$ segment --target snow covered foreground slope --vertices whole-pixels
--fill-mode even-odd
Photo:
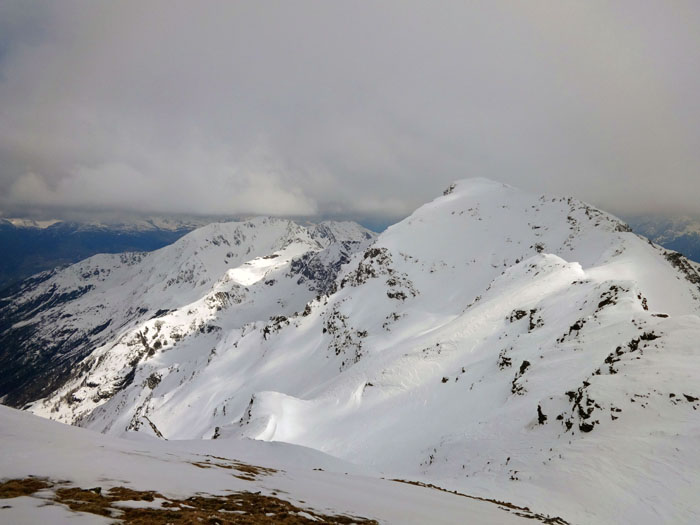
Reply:
[[[372,246],[360,249],[335,277],[323,261],[336,261],[337,244],[318,251],[270,244],[239,258],[199,258],[195,234],[188,256],[194,263],[174,269],[170,258],[152,266],[116,265],[119,278],[56,307],[56,323],[76,304],[84,304],[73,317],[98,327],[116,313],[128,320],[111,323],[67,382],[30,407],[35,413],[116,435],[136,431],[172,440],[244,437],[302,445],[406,479],[419,479],[462,492],[506,500],[578,523],[623,523],[692,522],[700,519],[695,493],[700,477],[698,406],[700,395],[700,274],[696,265],[633,234],[619,220],[573,199],[534,196],[494,182],[478,179],[457,182],[440,197],[382,234]],[[100,269],[86,261],[69,293]],[[16,331],[40,322],[29,316],[12,327]],[[128,313],[137,296],[147,314]]]
[[[164,442],[150,439],[125,440],[63,425],[0,406],[0,441],[4,449],[0,459],[0,523],[14,524],[115,523],[112,518],[142,523],[389,523],[449,523],[522,524],[545,518],[526,510],[381,478],[367,471],[312,450],[285,444],[238,440]]]

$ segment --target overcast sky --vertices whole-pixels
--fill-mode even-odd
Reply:
[[[0,211],[10,214],[67,210],[126,210],[155,213],[323,215],[386,219],[400,218],[437,195],[454,179],[481,175],[537,192],[572,195],[618,214],[657,212],[700,213],[700,1],[619,1],[348,2],[262,1],[234,2],[94,2],[0,0]]]

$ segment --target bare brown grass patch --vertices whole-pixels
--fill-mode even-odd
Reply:
[[[278,472],[278,470],[271,468],[252,465],[238,461],[216,456],[207,456],[205,460],[201,462],[191,462],[194,466],[205,469],[212,468],[220,468],[230,470],[235,470],[239,474],[232,474],[237,478],[248,481],[255,481],[258,477],[272,474]],[[211,461],[213,459],[218,461]]]
[[[0,499],[7,499],[24,496],[27,496],[51,486],[51,484],[45,480],[32,477],[21,479],[13,479],[0,483]]]
[[[203,523],[211,525],[248,524],[280,524],[299,525],[311,523],[377,525],[375,520],[352,516],[322,514],[310,509],[303,509],[290,502],[271,495],[244,491],[223,496],[199,495],[183,499],[168,498],[155,491],[139,491],[124,487],[114,487],[103,493],[100,487],[85,489],[77,487],[62,487],[49,481],[35,478],[27,478],[7,481],[0,485],[0,496],[5,498],[29,495],[44,489],[54,489],[53,497],[47,498],[67,506],[74,511],[105,516],[134,525],[199,525]],[[160,508],[133,508],[118,505],[120,502],[135,501],[153,502],[157,498],[162,500]]]

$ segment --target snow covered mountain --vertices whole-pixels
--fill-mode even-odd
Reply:
[[[302,309],[307,302],[333,285],[335,274],[354,250],[361,249],[373,239],[374,234],[353,223],[323,223],[306,228],[290,221],[270,218],[260,218],[238,223],[212,224],[194,231],[170,246],[150,253],[103,254],[94,256],[60,271],[45,272],[23,282],[13,296],[0,301],[0,362],[4,371],[0,378],[0,395],[5,403],[16,407],[55,391],[71,377],[81,379],[88,363],[82,361],[98,349],[113,358],[122,351],[125,360],[135,363],[113,385],[101,384],[96,394],[100,403],[133,379],[129,372],[141,358],[181,345],[178,340],[196,332],[206,344],[219,339],[224,330]],[[154,337],[167,322],[169,329],[158,337]]]
[[[2,365],[13,372],[3,383],[4,403],[27,407],[36,414],[118,436],[137,432],[164,439],[232,439],[243,437],[301,445],[405,479],[419,480],[469,494],[505,500],[577,523],[623,523],[692,522],[700,519],[694,490],[700,480],[699,423],[700,391],[700,266],[633,234],[620,220],[574,199],[537,196],[481,178],[460,181],[375,239],[354,225],[304,228],[289,222],[264,219],[233,225],[214,225],[195,231],[172,246],[146,256],[96,256],[57,274],[38,277],[2,307]],[[30,365],[41,374],[25,376]]]

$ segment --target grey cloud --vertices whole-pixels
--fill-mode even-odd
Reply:
[[[341,2],[2,2],[0,29],[0,208],[13,211],[30,208],[102,209],[213,214],[263,213],[398,218],[435,195],[453,179],[481,175],[540,192],[571,194],[620,214],[673,211],[700,213],[700,102],[700,6],[695,2],[442,2]]]

